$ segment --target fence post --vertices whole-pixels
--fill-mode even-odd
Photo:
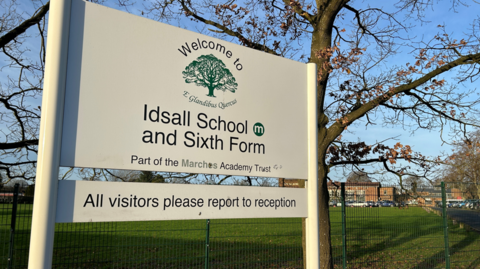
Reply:
[[[210,223],[210,219],[207,219],[206,222],[206,233],[205,250],[205,269],[208,269],[209,267],[209,239]]]
[[[9,248],[8,265],[8,269],[9,269],[13,268],[13,264],[14,246],[14,239],[16,222],[17,206],[19,188],[19,184],[18,183],[14,185],[13,201],[12,206],[12,208],[11,223]]]
[[[347,262],[346,243],[346,218],[345,199],[345,183],[341,182],[341,205],[342,211],[341,215],[342,221],[342,255],[343,269],[347,268]]]
[[[444,237],[445,251],[445,255],[446,269],[450,269],[450,260],[449,247],[448,228],[448,224],[446,208],[446,192],[445,183],[441,181],[442,199],[442,213],[443,219]]]

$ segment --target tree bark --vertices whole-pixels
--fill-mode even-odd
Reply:
[[[342,0],[330,1],[324,0],[317,0],[317,9],[318,13],[313,27],[310,58],[310,62],[316,63],[319,71],[317,82],[318,123],[318,157],[319,163],[318,180],[320,229],[319,233],[320,241],[320,267],[323,269],[333,269],[332,249],[331,247],[329,205],[329,197],[327,185],[327,177],[329,169],[325,162],[326,158],[327,150],[331,142],[333,142],[337,135],[335,131],[329,132],[327,125],[329,121],[328,117],[324,114],[324,106],[325,98],[329,76],[329,72],[331,68],[329,64],[330,58],[319,58],[318,53],[332,47],[332,34],[334,21],[338,13],[349,0]]]
[[[329,269],[333,268],[333,264],[330,231],[331,231],[329,211],[329,197],[327,185],[327,178],[328,168],[324,162],[324,156],[319,156],[319,181],[318,187],[319,197],[319,214],[320,222],[319,226],[320,248],[320,265],[322,269]],[[324,151],[318,154],[321,155],[325,155],[325,151]]]

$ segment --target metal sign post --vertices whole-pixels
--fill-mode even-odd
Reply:
[[[320,268],[320,260],[319,255],[320,251],[319,234],[318,193],[318,140],[317,117],[317,89],[316,85],[317,81],[317,71],[316,64],[310,62],[307,66],[307,73],[308,85],[307,89],[308,105],[308,120],[307,124],[308,128],[308,179],[307,183],[308,203],[308,217],[306,220],[306,236],[307,258],[307,268],[311,269],[316,268]]]
[[[44,87],[43,95],[37,164],[36,182],[30,246],[29,261],[29,268],[52,268],[52,263],[56,207],[57,203],[58,176],[62,129],[66,74],[68,43],[68,36],[70,21],[71,2],[67,0],[52,0],[50,4],[48,34]]]

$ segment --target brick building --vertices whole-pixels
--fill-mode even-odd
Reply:
[[[346,201],[359,201],[357,202],[387,200],[397,202],[402,202],[424,206],[434,206],[442,200],[440,186],[428,187],[430,186],[419,186],[415,194],[410,192],[408,196],[401,194],[401,189],[393,186],[383,187],[380,182],[345,182],[345,196]],[[279,178],[278,181],[279,187],[301,188],[305,188],[305,180]],[[341,191],[340,192],[341,182],[328,182],[327,184],[331,202],[332,201],[340,201]],[[459,189],[453,188],[446,189],[446,196],[447,200],[454,200],[465,199],[463,194]]]
[[[345,196],[346,201],[353,200],[361,202],[365,201],[369,201],[390,200],[395,201],[397,197],[396,187],[382,187],[380,182],[346,182],[345,185]],[[340,198],[340,190],[341,182],[329,182],[327,183],[329,194],[331,199]]]
[[[423,206],[435,206],[442,201],[441,185],[437,185],[433,187],[427,186],[421,186],[417,187],[416,192],[412,193],[410,198],[407,200],[410,202],[414,201],[414,203]],[[458,200],[462,200],[466,199],[464,193],[460,190],[456,188],[446,188],[445,192],[447,201]]]

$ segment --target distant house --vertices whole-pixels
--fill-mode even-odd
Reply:
[[[401,188],[394,186],[382,186],[380,182],[345,182],[345,201],[352,201],[362,202],[369,201],[383,201],[387,200],[397,202],[397,203],[404,202],[408,204],[413,204],[423,206],[435,206],[438,202],[442,201],[441,190],[441,186],[436,186],[432,187],[428,186],[419,186],[414,193],[412,190],[402,191]],[[327,185],[330,198],[331,201],[339,201],[341,194],[341,182],[328,182]],[[278,178],[279,187],[299,188],[304,186],[304,180]],[[462,192],[458,189],[454,188],[446,188],[446,195],[447,201],[463,200]]]
[[[13,202],[14,194],[12,193],[0,193],[0,203],[11,203]],[[19,192],[18,197],[22,197],[24,194]]]
[[[437,203],[442,201],[442,193],[440,184],[432,187],[430,186],[420,186],[413,192],[412,190],[409,194],[410,197],[408,199],[409,202],[415,201],[415,205],[416,204],[423,206],[435,206]],[[452,188],[446,188],[445,192],[446,194],[446,201],[456,201],[464,199],[463,194],[460,189]]]
[[[386,200],[397,201],[397,196],[396,187],[382,187],[380,182],[345,182],[345,198],[347,201],[352,200],[359,201],[357,202],[372,201]],[[327,185],[329,193],[331,199],[340,198],[340,190],[341,182],[328,182]]]

